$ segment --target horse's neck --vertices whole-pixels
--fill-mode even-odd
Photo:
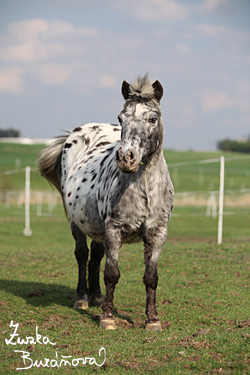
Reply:
[[[162,148],[161,149],[151,157],[151,158],[145,169],[144,176],[145,185],[146,191],[152,190],[155,185],[156,184],[160,184],[164,177],[165,171],[165,161]]]
[[[163,150],[164,149],[160,148],[151,156],[150,160],[145,169],[146,174],[148,177],[158,175],[159,171],[164,160],[163,151]]]

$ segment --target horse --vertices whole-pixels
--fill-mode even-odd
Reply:
[[[160,103],[163,93],[163,87],[158,80],[154,82],[146,75],[135,78],[131,84],[123,80],[121,91],[125,101],[124,106],[118,117],[119,125],[103,123],[89,123],[78,127],[66,134],[60,136],[50,145],[41,152],[38,165],[41,175],[56,187],[61,194],[65,210],[70,222],[72,234],[75,240],[75,256],[78,263],[79,274],[76,299],[74,308],[87,309],[89,303],[94,306],[102,306],[103,313],[100,317],[100,327],[106,329],[116,329],[113,311],[113,299],[115,288],[120,276],[118,264],[119,250],[123,243],[144,242],[144,254],[145,272],[143,278],[146,290],[146,314],[145,329],[161,332],[161,326],[156,307],[156,290],[158,282],[158,261],[162,247],[167,237],[167,228],[174,202],[174,189],[163,153],[163,139],[164,129]],[[101,292],[99,280],[100,264],[105,252],[106,258],[104,277],[106,292],[105,299]],[[88,262],[89,251],[86,240],[87,235],[92,239],[90,257]],[[86,278],[87,261],[88,263],[88,286]]]

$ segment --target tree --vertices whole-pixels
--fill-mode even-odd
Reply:
[[[239,152],[246,153],[250,153],[250,134],[248,138],[246,141],[239,141],[227,139],[220,141],[217,143],[217,147],[219,150],[228,151]]]
[[[0,138],[7,137],[7,138],[12,137],[16,137],[14,138],[20,137],[20,133],[19,130],[13,129],[14,128],[5,129],[1,129],[0,127]]]

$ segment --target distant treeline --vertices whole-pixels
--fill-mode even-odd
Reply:
[[[20,137],[20,132],[17,130],[12,128],[6,129],[1,129],[0,127],[0,138],[3,138],[8,137],[6,138],[12,137],[16,137],[14,138]]]
[[[239,152],[246,153],[250,153],[250,137],[249,135],[248,140],[244,141],[239,141],[227,139],[220,141],[217,143],[217,147],[219,150],[228,151]]]

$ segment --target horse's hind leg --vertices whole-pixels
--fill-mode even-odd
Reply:
[[[118,265],[118,261],[119,251],[121,244],[121,237],[119,229],[113,226],[111,222],[111,221],[106,225],[105,242],[105,246],[106,262],[105,266],[104,279],[106,287],[106,293],[105,300],[102,306],[103,312],[100,321],[100,327],[106,329],[116,329],[116,326],[113,314],[113,299],[115,288],[120,276]]]
[[[88,259],[88,254],[89,252],[86,241],[86,236],[78,227],[74,222],[71,222],[71,228],[72,234],[75,240],[75,256],[78,264],[79,276],[77,290],[77,298],[75,302],[74,308],[88,309],[88,291],[86,279],[86,266]]]
[[[101,293],[100,284],[99,278],[100,280],[100,264],[102,259],[104,255],[104,246],[103,244],[92,241],[91,246],[91,253],[88,267],[89,273],[89,300],[92,306],[101,306],[104,301],[104,297]]]

